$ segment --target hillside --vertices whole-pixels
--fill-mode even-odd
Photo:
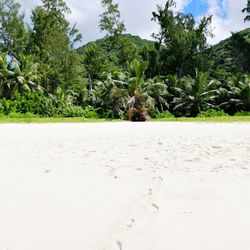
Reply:
[[[103,38],[89,43],[77,49],[77,51],[80,56],[80,61],[84,67],[85,66],[84,61],[84,56],[86,51],[90,48],[94,49],[96,51],[95,53],[91,52],[96,56],[102,54],[101,58],[102,57],[101,61],[105,61],[105,57],[112,68],[112,66],[120,68],[121,70],[124,69],[127,62],[131,62],[132,60],[141,56],[143,60],[151,61],[155,54],[155,42],[142,39],[138,36],[134,36],[130,34],[124,34],[119,38],[119,42],[114,44],[111,38]]]
[[[130,34],[124,34],[123,37],[126,38],[138,47],[139,51],[143,50],[144,47],[148,47],[149,49],[153,49],[154,47],[154,41],[150,41],[145,39],[143,39],[138,36],[134,36]],[[83,46],[78,48],[77,51],[80,54],[84,54],[84,50],[89,46],[94,43],[98,45],[104,52],[109,53],[110,51],[110,39],[108,38],[104,38],[91,42],[90,42]],[[112,50],[113,52],[113,49]]]
[[[214,70],[221,70],[235,73],[240,71],[245,72],[250,72],[250,28],[232,34],[232,36],[222,41],[215,45],[211,49],[212,53],[213,67]]]
[[[250,28],[249,28],[233,34],[228,38],[211,47],[210,49],[211,53],[211,64],[210,62],[211,67],[210,70],[215,72],[219,74],[221,72],[229,72],[234,73],[239,72],[250,72]],[[117,48],[113,48],[109,38],[103,38],[89,43],[76,49],[81,58],[84,54],[85,49],[94,44],[98,45],[101,49],[104,54],[108,57],[110,61],[116,65],[119,60],[119,52]],[[130,34],[126,34],[122,36],[127,39],[136,46],[139,54],[142,55],[147,51],[155,51],[155,42],[144,39],[142,39],[138,36],[134,36]]]

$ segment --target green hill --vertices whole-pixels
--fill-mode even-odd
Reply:
[[[83,62],[84,55],[86,49],[90,48],[93,44],[95,48],[100,49],[102,54],[107,57],[112,66],[118,67],[122,69],[126,65],[126,61],[130,61],[140,56],[145,60],[150,61],[150,56],[154,53],[155,49],[155,42],[146,40],[147,39],[142,39],[138,36],[134,36],[130,34],[123,34],[120,38],[121,43],[113,43],[111,38],[103,38],[89,43],[77,49],[77,51],[80,56],[80,61]]]
[[[239,72],[250,72],[250,28],[249,28],[236,33],[232,33],[232,36],[222,41],[215,45],[211,48],[211,52],[213,63],[213,70],[221,70],[234,73]]]
[[[132,42],[132,43],[138,47],[139,51],[143,50],[145,48],[143,47],[148,47],[149,49],[153,49],[154,47],[155,42],[140,38],[139,36],[134,36],[130,34],[123,34],[122,36]],[[110,49],[110,45],[111,43],[109,38],[104,38],[91,42],[90,42],[83,46],[78,48],[77,51],[80,54],[84,54],[84,50],[90,45],[94,43],[95,43],[106,53],[110,53],[110,51],[114,51],[116,49]]]
[[[214,74],[225,74],[222,72],[228,72],[232,73],[241,72],[246,72],[250,73],[250,28],[249,28],[233,34],[228,38],[211,47],[210,49],[211,53],[211,62],[209,67],[211,72],[217,72]],[[119,49],[112,47],[112,44],[110,38],[103,38],[89,43],[77,49],[78,54],[83,58],[85,49],[89,47],[92,44],[96,44],[109,59],[109,61],[115,65],[119,65]],[[142,39],[138,36],[134,36],[130,34],[124,34],[123,37],[127,39],[136,46],[139,55],[143,57],[143,59],[147,60],[152,61],[155,54],[155,42],[144,39]],[[151,59],[146,56],[150,55]]]

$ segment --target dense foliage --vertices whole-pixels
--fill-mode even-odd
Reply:
[[[152,12],[152,20],[159,25],[159,31],[151,35],[155,41],[148,41],[129,34],[124,34],[126,28],[119,11],[119,5],[110,0],[101,0],[104,12],[100,16],[99,28],[107,34],[104,38],[75,49],[75,44],[81,41],[81,36],[75,26],[71,27],[66,18],[70,13],[70,9],[63,0],[41,0],[41,5],[34,8],[31,15],[31,27],[26,26],[24,22],[24,14],[20,12],[21,5],[13,0],[0,0],[0,115],[31,114],[42,116],[77,117],[96,118],[100,117],[117,118],[133,120],[148,120],[150,116],[158,118],[186,116],[203,116],[249,115],[250,109],[250,29],[235,33],[229,38],[212,47],[207,44],[207,37],[211,35],[210,28],[212,16],[204,17],[198,23],[191,14],[186,14],[175,11],[175,1],[167,0],[164,6],[156,6],[156,10]],[[244,11],[248,12],[248,6]]]

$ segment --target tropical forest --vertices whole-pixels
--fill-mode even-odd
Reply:
[[[30,22],[26,24],[26,17],[22,11],[20,3],[14,0],[0,0],[0,116],[19,117],[74,117],[115,119],[135,121],[146,121],[152,119],[183,117],[235,116],[250,116],[250,28],[234,33],[228,38],[213,46],[208,43],[208,38],[214,36],[211,27],[212,16],[205,16],[198,21],[192,15],[176,11],[176,4],[174,0],[167,0],[164,5],[157,5],[152,12],[152,21],[160,27],[152,34],[152,40],[147,40],[127,33],[126,28],[120,13],[118,4],[112,0],[99,0],[103,11],[99,17],[99,29],[104,38],[82,45],[82,37],[77,28],[77,24],[72,26],[66,17],[70,16],[71,10],[63,0],[41,0],[41,4],[33,9],[29,18]],[[250,20],[250,1],[243,10],[246,22]]]

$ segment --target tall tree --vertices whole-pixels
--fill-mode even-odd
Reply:
[[[242,10],[243,14],[245,11],[247,15],[246,16],[244,19],[245,23],[246,21],[250,21],[250,0],[247,1],[247,6],[243,9]]]
[[[20,12],[20,4],[12,0],[0,0],[0,49],[1,53],[7,53],[17,58],[18,58],[21,53],[25,51],[27,44],[28,37],[28,33],[25,27],[24,22],[24,14]]]
[[[115,37],[117,35],[121,34],[126,31],[126,29],[123,21],[120,20],[120,16],[121,17],[119,9],[118,10],[119,5],[113,3],[113,0],[102,0],[101,2],[104,9],[104,11],[100,16],[101,18],[99,24],[101,31],[105,31],[107,32],[107,36]]]
[[[189,72],[194,71],[194,67],[203,68],[202,62],[202,57],[200,57],[200,53],[204,53],[207,48],[207,35],[211,34],[209,28],[212,18],[211,16],[205,17],[197,24],[194,18],[191,14],[185,14],[174,11],[175,2],[172,0],[168,0],[166,3],[164,8],[160,6],[157,7],[157,12],[153,12],[153,20],[157,22],[160,26],[160,32],[157,34],[153,34],[158,43],[158,51],[157,55],[158,59],[156,60],[155,69],[158,68],[158,74],[166,75],[167,73],[176,74],[180,77],[184,74],[190,73],[194,74],[196,72]],[[159,66],[160,63],[161,69]]]
[[[157,41],[156,46],[157,53],[156,54],[156,59],[154,64],[153,75],[155,75],[159,62],[160,52],[165,38],[165,43],[167,42],[166,37],[170,35],[166,34],[172,30],[173,30],[174,17],[174,13],[171,10],[172,7],[175,7],[175,2],[172,0],[168,0],[163,9],[161,6],[157,5],[157,11],[152,13],[153,16],[151,20],[156,22],[159,24],[160,28],[159,32],[157,34],[155,33],[152,34],[152,37]],[[168,27],[167,29],[165,28]]]
[[[77,58],[76,53],[73,49],[74,43],[81,40],[81,36],[75,28],[75,25],[71,29],[69,22],[66,20],[65,15],[70,13],[70,10],[63,0],[42,0],[43,5],[35,8],[32,13],[31,20],[32,18],[33,27],[31,31],[31,38],[30,42],[31,52],[35,54],[41,66],[42,80],[42,85],[50,91],[53,92],[59,87],[68,88],[73,84],[77,77]]]
[[[109,67],[109,63],[107,57],[98,45],[94,43],[90,43],[86,48],[84,52],[83,63],[87,71],[88,76],[89,88],[89,97],[90,101],[93,106],[95,105],[93,95],[93,79],[98,79],[101,73],[103,73]]]
[[[101,19],[100,18],[99,26],[101,31],[106,31],[106,35],[109,39],[110,45],[111,45],[109,49],[111,50],[115,48],[119,51],[119,66],[126,67],[126,62],[130,63],[133,59],[138,58],[138,50],[136,46],[130,40],[123,36],[122,35],[126,30],[125,26],[123,21],[120,20],[121,17],[119,9],[118,10],[119,5],[113,3],[113,0],[102,0],[101,2],[104,9],[104,12],[100,15]]]

